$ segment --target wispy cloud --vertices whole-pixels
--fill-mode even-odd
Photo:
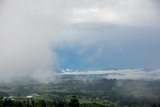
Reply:
[[[132,69],[116,70],[89,70],[77,71],[66,69],[68,70],[62,70],[61,76],[62,75],[73,75],[77,76],[81,75],[79,76],[94,75],[101,75],[101,78],[115,79],[119,79],[126,80],[124,79],[128,80],[126,79],[133,80],[160,80],[160,71],[159,69],[153,70],[136,69]]]

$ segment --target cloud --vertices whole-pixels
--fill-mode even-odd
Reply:
[[[116,26],[130,26],[137,25],[141,27],[147,26],[152,27],[154,26],[154,28],[159,25],[159,5],[154,3],[150,0],[131,0],[127,1],[121,0],[108,0],[104,1],[94,0],[84,0],[80,1],[76,0],[58,0],[60,1],[52,0],[45,0],[47,1],[39,0],[0,0],[0,15],[0,74],[1,72],[0,80],[5,81],[9,80],[16,75],[30,75],[37,79],[45,79],[49,74],[54,75],[54,69],[58,61],[55,49],[60,46],[67,47],[80,45],[79,52],[82,53],[86,50],[92,46],[98,45],[97,40],[104,43],[110,41],[109,44],[114,44],[114,37],[117,38],[119,34],[119,32],[115,33],[113,29],[111,33],[103,32],[107,29],[100,30],[104,33],[108,33],[108,35],[104,35],[100,33],[97,29],[101,26],[108,26],[108,24],[115,27]],[[121,34],[120,33],[120,38],[127,38],[121,35],[125,34],[118,28],[116,31],[120,30]],[[81,31],[79,27],[82,27]],[[97,27],[98,23],[100,25]],[[44,77],[44,75],[48,75]]]
[[[159,26],[159,19],[160,15],[158,11],[159,10],[159,6],[156,5],[153,1],[149,0],[135,0],[137,1],[130,0],[126,1],[122,0],[117,1],[117,0],[110,1],[112,0],[106,0],[108,1],[97,2],[100,4],[96,5],[89,5],[88,7],[76,8],[72,10],[73,16],[74,17],[70,20],[76,23],[92,23],[99,22],[115,24],[122,25],[127,25],[139,27],[140,26],[146,27],[146,26],[150,27]]]
[[[153,70],[146,72],[148,71],[140,70],[134,70],[130,72],[125,71],[127,72],[124,71],[122,74],[123,75],[113,75],[112,78],[120,79],[124,79],[139,80],[160,80],[160,74],[159,76],[160,70],[158,69],[154,70]]]
[[[137,69],[131,69],[115,70],[89,70],[77,71],[66,69],[67,70],[62,70],[61,75],[74,75],[78,77],[79,76],[95,75],[96,76],[101,75],[101,78],[116,79],[125,80],[129,80],[127,79],[132,80],[160,80],[160,70],[158,69],[153,70]]]
[[[0,57],[0,64],[1,80],[5,81],[9,79],[15,75],[18,75],[19,73],[32,75],[40,69],[44,71],[40,74],[44,75],[48,73],[53,70],[52,67],[55,63],[56,62],[56,58],[54,54],[51,49],[58,42],[61,37],[61,35],[60,31],[64,28],[65,24],[61,16],[61,10],[58,11],[60,13],[57,13],[58,6],[54,2],[49,0],[43,3],[43,1],[34,1],[28,0],[30,1],[20,0],[8,0],[3,2],[0,15],[1,16],[0,21],[1,25],[0,26],[0,52],[1,50]]]

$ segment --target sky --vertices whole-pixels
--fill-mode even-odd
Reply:
[[[160,0],[44,0],[0,0],[0,80],[3,81],[9,80],[13,77],[20,75],[31,75],[35,78],[41,80],[45,80],[52,75],[54,79],[56,73],[56,69],[63,69],[67,68],[72,69],[125,69],[148,68],[159,68],[160,64],[160,12],[159,14],[160,6]]]

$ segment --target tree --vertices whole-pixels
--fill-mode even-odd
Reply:
[[[153,104],[152,107],[157,107],[156,104]]]
[[[69,103],[69,107],[79,107],[79,100],[75,97],[77,96],[72,96]]]
[[[32,107],[35,107],[35,103],[33,99],[31,99],[31,101]]]
[[[45,100],[40,100],[38,104],[39,106],[40,107],[46,107],[46,103]]]
[[[2,104],[2,107],[12,107],[13,105],[13,101],[10,99],[5,99]]]

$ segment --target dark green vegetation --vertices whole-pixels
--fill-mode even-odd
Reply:
[[[27,83],[19,84],[4,84],[0,86],[0,95],[1,97],[0,103],[0,107],[64,107],[99,107],[160,107],[160,81],[150,81],[126,80],[104,79],[86,79],[82,80],[77,78],[66,78],[61,80],[61,81],[57,83],[39,84],[33,81],[32,80],[32,84]],[[7,98],[2,98],[4,96]],[[5,105],[8,104],[7,106]]]

